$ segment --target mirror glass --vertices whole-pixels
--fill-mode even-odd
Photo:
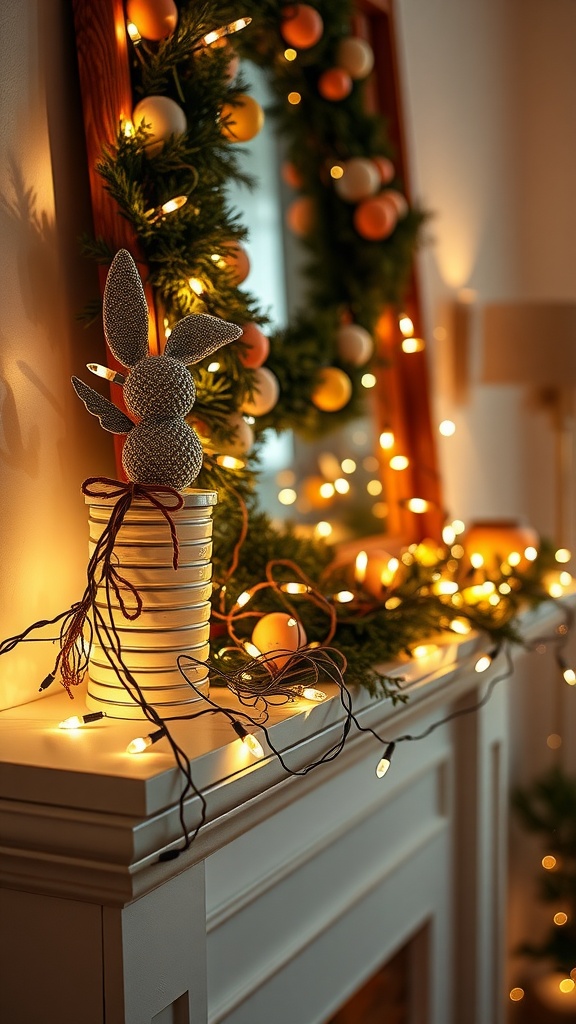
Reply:
[[[292,522],[337,542],[381,532],[385,529],[387,511],[376,451],[377,441],[371,409],[371,388],[367,386],[365,415],[313,442],[305,441],[289,430],[279,434],[272,430],[267,431],[260,451],[261,469],[259,484],[260,504],[274,520]],[[249,233],[245,246],[250,259],[251,270],[244,286],[255,295],[270,319],[269,331],[283,328],[306,301],[306,281],[303,273],[304,251],[300,241],[285,226],[285,210],[295,194],[282,180],[282,144],[271,117],[267,115],[263,129],[251,142],[241,147],[243,170],[256,180],[254,190],[235,184],[228,188],[229,203],[239,214]],[[273,101],[265,72],[250,62],[242,61],[242,73],[249,85],[249,90],[266,112]],[[372,379],[368,373],[366,383],[370,385]]]

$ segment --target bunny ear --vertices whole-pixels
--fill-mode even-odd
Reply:
[[[133,366],[148,354],[148,311],[142,283],[133,259],[126,249],[118,251],[109,269],[104,293],[103,316],[104,331],[107,343],[114,356],[123,365],[128,367]]]
[[[165,354],[172,357],[179,359],[186,364],[198,362],[224,345],[242,336],[242,328],[218,318],[205,314],[192,314],[179,321],[174,327],[166,344]]]
[[[77,394],[84,403],[88,411],[99,418],[101,425],[105,430],[117,434],[126,434],[134,427],[134,423],[111,402],[95,391],[78,378],[73,375],[72,383]]]

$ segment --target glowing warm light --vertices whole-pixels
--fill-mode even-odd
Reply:
[[[567,587],[571,585],[572,581],[572,574],[566,571],[562,571],[559,576],[559,581],[562,586]]]
[[[514,567],[520,564],[522,556],[518,551],[513,551],[509,553],[507,560],[510,566]]]
[[[380,519],[385,519],[388,514],[388,507],[387,503],[383,502],[376,502],[372,507],[371,512],[374,517]]]
[[[524,990],[520,987],[515,987],[511,989],[509,996],[511,1001],[519,1001],[523,999],[525,994]]]
[[[333,179],[337,180],[341,178],[344,173],[344,169],[341,165],[335,164],[330,169],[330,174]]]
[[[357,582],[360,583],[364,582],[368,561],[368,556],[367,551],[363,550],[358,553],[355,562],[355,577]]]
[[[290,488],[283,488],[278,494],[278,500],[281,504],[285,505],[289,505],[294,504],[297,498],[297,493],[294,489]]]
[[[199,297],[203,295],[205,290],[203,283],[198,278],[194,277],[189,277],[188,283],[192,291]]]
[[[243,469],[246,464],[245,460],[229,455],[218,455],[215,460],[219,466],[226,469],[237,470]]]
[[[386,748],[382,757],[379,761],[375,769],[376,775],[379,779],[384,777],[388,771],[390,767],[392,757],[395,747],[395,743],[389,743]]]
[[[484,558],[481,554],[477,552],[473,552],[470,556],[470,561],[473,567],[477,569],[481,568],[484,564]]]
[[[283,54],[285,59],[290,62],[294,61],[297,57],[297,51],[292,48],[287,48]]]
[[[327,695],[324,691],[311,687],[300,686],[295,689],[301,696],[310,701],[319,703],[325,700]]]
[[[548,592],[552,598],[559,598],[563,596],[564,590],[563,586],[558,582],[552,582],[548,588]]]
[[[253,658],[258,658],[262,653],[256,645],[249,641],[245,641],[243,645],[247,653]]]
[[[217,361],[212,361],[208,366],[208,371],[213,373],[217,372],[220,368],[220,363]]]
[[[345,478],[339,478],[334,481],[334,487],[336,491],[340,494],[347,494],[350,490],[350,484]]]
[[[335,600],[341,603],[348,603],[354,600],[354,594],[350,591],[343,590],[339,592],[335,595]]]
[[[321,521],[316,524],[315,533],[320,537],[327,537],[331,535],[333,531],[333,527],[329,522],[325,521]]]
[[[300,93],[296,91],[292,91],[287,95],[288,102],[292,105],[297,105],[301,102],[301,98],[302,98]]]
[[[568,563],[571,559],[572,555],[570,550],[566,548],[559,548],[555,553],[555,560],[560,563]]]
[[[440,595],[454,595],[458,590],[458,582],[447,580],[440,580],[433,584],[432,589],[433,593]]]
[[[506,582],[504,582],[500,584],[498,588],[499,592],[503,595],[507,595],[511,593],[511,586]]]
[[[547,855],[543,857],[541,862],[543,867],[547,870],[553,870],[556,866],[557,862],[556,858],[552,855]]]
[[[449,437],[454,435],[456,431],[456,425],[452,420],[446,419],[441,421],[438,428],[439,432],[442,436]]]
[[[345,458],[341,464],[341,468],[344,473],[351,474],[355,472],[357,468],[357,464],[354,460],[349,458]]]
[[[209,46],[225,36],[241,30],[249,25],[252,20],[250,17],[243,17],[209,32],[200,40],[205,46]]]
[[[529,561],[533,561],[538,557],[538,552],[536,548],[532,546],[528,546],[524,551],[524,557]]]
[[[409,511],[417,514],[421,514],[427,511],[430,507],[430,502],[422,498],[414,497],[406,500],[406,506]]]
[[[468,620],[458,617],[450,621],[450,628],[456,633],[462,635],[466,635],[470,632],[472,628],[471,624]]]
[[[385,430],[380,434],[379,441],[380,447],[385,450],[393,448],[395,441],[394,433],[390,430]]]
[[[162,738],[166,734],[166,730],[164,728],[160,728],[155,732],[146,736],[136,738],[129,743],[126,749],[127,753],[136,754],[142,752]]]
[[[483,673],[491,666],[493,658],[487,654],[480,657],[476,662],[474,668],[477,673]]]
[[[377,496],[383,492],[383,486],[380,480],[373,479],[368,481],[366,485],[366,489],[369,494],[373,496]]]
[[[451,546],[454,542],[456,538],[455,531],[451,525],[448,525],[443,528],[442,533],[442,540],[447,546]]]
[[[324,482],[319,488],[319,493],[322,498],[328,499],[334,496],[335,490],[334,485],[329,482]]]
[[[563,671],[563,677],[566,683],[571,686],[576,684],[576,672],[571,668],[565,668]]]
[[[401,333],[406,337],[413,335],[414,331],[414,325],[412,319],[408,315],[404,313],[400,315],[398,323]]]
[[[184,206],[188,202],[188,197],[185,195],[180,195],[169,200],[161,205],[161,211],[166,214],[172,213]]]
[[[451,548],[451,553],[456,560],[462,558],[465,552],[463,546],[460,544],[454,544]]]
[[[371,373],[364,373],[361,379],[361,383],[364,388],[368,389],[372,388],[376,385],[377,381],[376,377]]]
[[[250,601],[252,596],[249,591],[243,591],[238,597],[236,601],[236,606],[242,607],[246,605]]]
[[[409,337],[403,339],[401,346],[404,353],[411,354],[423,351],[425,347],[425,343],[424,339],[416,337]]]
[[[572,992],[576,986],[574,980],[571,978],[566,978],[561,980],[559,984],[559,988],[561,992],[566,993]]]
[[[294,581],[295,582],[288,582],[280,585],[280,590],[283,592],[294,595],[308,593],[310,589],[306,584]]]
[[[452,522],[452,526],[456,534],[458,535],[464,532],[466,528],[463,521],[457,519]]]
[[[73,716],[64,720],[59,723],[59,728],[64,729],[69,729],[74,730],[80,728],[86,724],[101,720],[102,718],[106,717],[105,712],[101,711],[95,711],[82,716]]]
[[[141,41],[142,37],[138,28],[136,24],[132,22],[128,22],[126,26],[127,32],[132,42],[135,44]]]
[[[568,915],[564,912],[557,912],[553,918],[554,923],[558,926],[562,926],[568,922]]]
[[[132,121],[128,120],[124,122],[123,129],[124,136],[127,138],[133,137],[135,133],[135,129]]]
[[[555,750],[560,748],[562,745],[562,737],[556,733],[551,733],[547,738],[547,746],[551,749]]]
[[[409,465],[409,460],[406,456],[402,455],[396,455],[391,458],[389,462],[390,468],[397,471],[401,471],[406,469]]]
[[[493,593],[488,597],[489,604],[495,607],[499,605],[501,599],[499,595],[495,593]]]
[[[412,648],[411,652],[414,657],[419,659],[428,657],[438,651],[438,646],[435,644],[422,644],[416,646]]]
[[[256,737],[252,734],[246,733],[242,740],[242,741],[256,759],[264,756],[264,751],[262,746]]]
[[[121,385],[125,383],[125,376],[117,371],[96,363],[86,364],[88,370],[94,374],[111,382]]]

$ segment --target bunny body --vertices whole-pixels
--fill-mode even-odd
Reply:
[[[148,314],[143,288],[134,262],[127,250],[120,250],[115,256],[108,275],[104,295],[104,327],[107,343],[117,360],[130,369],[123,386],[126,409],[140,421],[136,424],[113,404],[76,377],[71,378],[74,388],[90,412],[98,417],[104,429],[127,436],[122,458],[124,468],[129,479],[142,483],[167,485],[182,491],[195,480],[202,466],[203,452],[198,436],[183,418],[193,407],[196,395],[194,380],[186,364],[199,361],[242,334],[241,329],[220,319],[202,314],[185,317],[175,325],[162,356],[148,356]]]

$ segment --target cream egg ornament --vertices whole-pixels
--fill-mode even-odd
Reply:
[[[344,362],[357,367],[365,365],[373,355],[374,345],[372,337],[366,329],[357,324],[344,324],[338,329],[336,337],[336,348],[339,358]]]
[[[260,367],[254,371],[254,390],[252,398],[247,398],[242,404],[242,412],[256,417],[265,415],[271,411],[278,401],[280,390],[278,380],[272,372],[265,367]]]
[[[374,53],[368,42],[359,37],[347,37],[339,43],[337,50],[337,65],[347,71],[353,80],[360,80],[368,76],[374,67]]]
[[[154,156],[160,152],[166,140],[172,135],[179,136],[185,133],[187,129],[186,117],[181,107],[169,97],[152,95],[143,99],[135,106],[132,116],[133,125],[138,128],[142,123],[148,128],[151,134],[146,146],[147,155]]]
[[[148,356],[148,311],[144,291],[134,260],[126,250],[120,250],[114,258],[108,274],[104,293],[103,318],[106,341],[114,357],[129,371],[122,385],[126,409],[137,419],[136,423],[113,404],[76,377],[72,378],[73,386],[89,412],[98,417],[103,428],[113,433],[127,435],[122,454],[122,462],[128,479],[142,484],[161,485],[183,490],[195,480],[202,466],[203,452],[198,436],[184,418],[192,409],[196,394],[195,384],[187,364],[198,362],[241,335],[241,328],[209,315],[190,315],[179,321],[172,330],[163,355]]]
[[[341,178],[335,180],[334,188],[338,196],[346,202],[357,203],[375,195],[381,187],[381,178],[379,170],[374,161],[367,158],[355,157],[346,161],[343,165],[344,172]]]
[[[254,433],[251,427],[246,421],[240,413],[234,413],[228,417],[226,424],[233,434],[228,441],[221,443],[220,448],[222,453],[238,457],[245,455],[249,452],[253,445],[254,441]]]
[[[256,625],[252,634],[252,644],[264,655],[270,655],[277,651],[281,653],[272,658],[266,658],[266,665],[274,671],[280,670],[287,662],[292,654],[307,644],[307,638],[302,624],[288,613],[280,612],[274,612],[263,616]]]

